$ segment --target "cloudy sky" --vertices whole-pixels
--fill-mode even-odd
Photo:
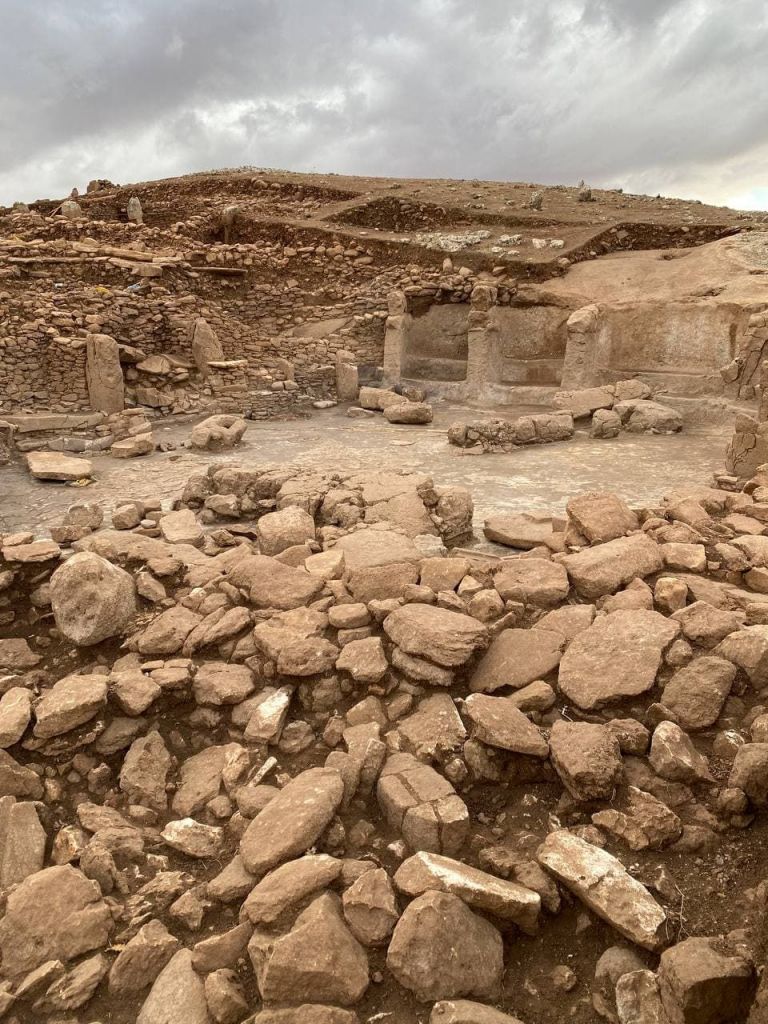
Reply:
[[[0,0],[0,203],[64,195],[98,176],[125,183],[204,169],[241,166],[388,175],[500,179],[572,184],[583,178],[591,184],[768,210],[768,4],[763,0],[41,0]]]

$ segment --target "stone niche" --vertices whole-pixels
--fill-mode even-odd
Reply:
[[[411,296],[399,291],[391,293],[385,340],[385,379],[391,383],[412,379],[456,386],[453,393],[468,396],[479,394],[488,386],[513,387],[524,385],[559,386],[568,338],[568,320],[571,310],[557,305],[522,303],[501,306],[496,303],[496,287],[480,283],[473,291],[470,302],[437,302],[422,296]]]
[[[466,380],[468,350],[468,322],[469,308],[466,303],[450,303],[438,304],[427,301],[410,300],[409,304],[407,329],[403,341],[401,373],[404,378],[453,382]]]
[[[510,385],[547,385],[556,386],[560,385],[568,336],[567,323],[571,309],[538,304],[521,306],[493,306],[489,313],[489,382]]]

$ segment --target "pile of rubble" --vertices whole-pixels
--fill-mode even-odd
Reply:
[[[622,1024],[707,1024],[742,1019],[764,1003],[762,920],[768,908],[768,887],[726,873],[734,838],[759,831],[768,796],[768,714],[760,698],[768,683],[768,468],[742,492],[706,488],[670,495],[656,508],[632,509],[610,492],[572,498],[563,521],[517,523],[519,552],[503,557],[443,545],[471,531],[472,497],[462,488],[436,486],[428,476],[214,466],[191,478],[172,511],[157,502],[123,504],[107,529],[97,505],[74,505],[49,541],[23,533],[0,537],[0,1017],[18,1021],[135,1020],[142,1024],[350,1024],[374,1020],[430,1020],[431,1024],[511,1024],[600,1017]],[[745,901],[738,928],[701,931],[704,864]],[[547,955],[544,988],[526,977],[526,955]],[[735,918],[717,902],[717,922]]]
[[[590,436],[602,438],[616,437],[623,430],[633,433],[646,433],[665,434],[679,432],[683,425],[682,416],[677,410],[652,400],[651,388],[641,380],[633,378],[612,384],[578,390],[557,392],[552,401],[557,409],[570,412],[574,419],[591,417]]]

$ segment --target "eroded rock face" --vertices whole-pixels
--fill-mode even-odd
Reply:
[[[91,646],[110,637],[123,634],[137,611],[136,589],[134,581],[130,574],[94,553],[82,552],[74,555],[53,573],[50,583],[50,599],[57,626],[66,637],[78,646]]]

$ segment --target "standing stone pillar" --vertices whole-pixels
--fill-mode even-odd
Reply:
[[[601,382],[597,379],[597,335],[599,327],[599,309],[597,305],[591,304],[573,312],[567,322],[567,339],[560,385],[562,389],[574,390],[596,386]]]
[[[144,223],[143,218],[143,212],[141,203],[138,197],[134,196],[129,199],[127,205],[127,217],[129,222],[141,225]]]
[[[192,356],[197,367],[204,379],[208,376],[210,362],[220,361],[224,359],[223,349],[215,332],[204,318],[200,317],[193,322],[191,332],[191,340]]]
[[[407,295],[401,290],[395,290],[388,295],[388,315],[385,332],[383,377],[385,383],[390,385],[398,383],[401,379],[407,336],[412,318],[408,310]]]
[[[336,356],[336,392],[338,401],[357,401],[359,394],[359,376],[358,367],[354,362],[354,354],[348,351],[339,351]]]
[[[471,306],[468,318],[468,349],[466,379],[469,390],[478,391],[494,377],[491,371],[495,347],[494,343],[498,333],[491,323],[490,312],[496,303],[497,290],[493,285],[477,284],[471,294]]]
[[[123,411],[125,406],[124,395],[124,378],[119,356],[119,346],[112,337],[102,334],[88,334],[86,344],[86,378],[91,409],[97,411],[109,414]]]

